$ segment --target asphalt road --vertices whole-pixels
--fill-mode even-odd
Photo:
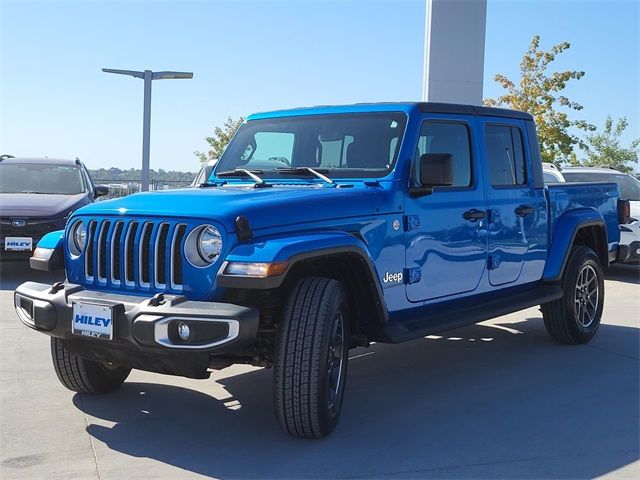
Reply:
[[[341,424],[330,437],[319,441],[292,440],[279,430],[272,411],[271,371],[249,367],[232,367],[213,374],[212,380],[191,380],[135,371],[119,391],[103,396],[77,395],[60,386],[50,363],[48,338],[20,325],[12,307],[12,289],[26,279],[50,280],[45,276],[14,264],[0,264],[0,478],[74,478],[89,479],[226,477],[230,478],[580,478],[601,476],[640,478],[639,384],[640,270],[632,268],[617,268],[607,277],[604,322],[594,341],[585,346],[568,347],[552,344],[546,335],[538,309],[531,309],[453,332],[442,337],[429,337],[401,345],[379,345],[353,351]]]

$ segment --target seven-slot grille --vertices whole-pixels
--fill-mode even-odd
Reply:
[[[156,222],[129,220],[93,219],[87,223],[87,244],[84,254],[84,274],[86,282],[119,287],[137,287],[166,290],[181,290],[183,285],[182,270],[182,246],[187,228],[186,224],[161,221]]]

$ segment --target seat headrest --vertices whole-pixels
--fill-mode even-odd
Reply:
[[[348,168],[386,168],[389,160],[383,149],[379,148],[378,145],[362,141],[360,142],[353,142],[347,147],[346,158]]]
[[[421,169],[420,176],[422,185],[452,185],[453,181],[453,175],[452,168],[453,158],[451,154],[445,153],[430,153],[421,155],[420,159]]]

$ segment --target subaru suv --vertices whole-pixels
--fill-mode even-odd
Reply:
[[[78,160],[73,160],[42,158],[18,158],[4,154],[0,159],[0,260],[25,260],[29,259],[36,244],[47,233],[63,229],[70,214],[77,209],[108,193],[108,188],[104,186],[94,186],[86,167]]]

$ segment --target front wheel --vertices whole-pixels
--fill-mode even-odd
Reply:
[[[592,339],[599,327],[604,303],[604,277],[598,256],[591,248],[584,246],[578,246],[572,250],[562,278],[563,297],[542,306],[542,310],[545,326],[549,335],[559,343],[570,344],[583,344],[588,342]]]
[[[109,392],[119,387],[129,375],[132,369],[104,362],[89,360],[76,355],[65,347],[64,342],[59,338],[51,337],[51,354],[54,368],[60,382],[68,389],[76,392],[93,394]]]
[[[349,348],[349,320],[346,297],[341,283],[333,278],[309,277],[300,280],[290,295],[279,327],[278,342],[274,367],[274,395],[277,417],[284,430],[294,437],[307,438],[320,438],[330,433],[337,425],[341,409],[346,379]]]

